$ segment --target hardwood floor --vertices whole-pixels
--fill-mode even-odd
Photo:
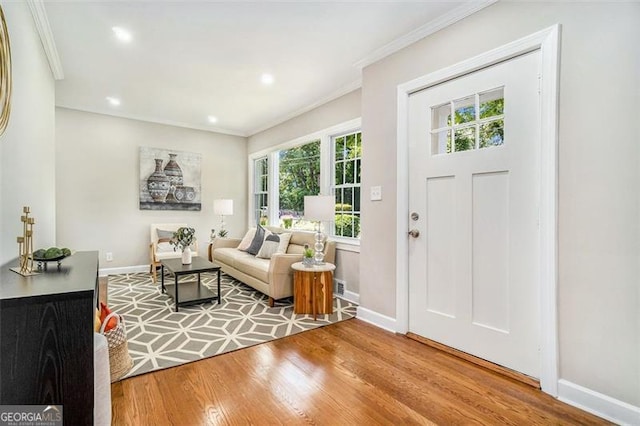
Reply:
[[[113,425],[300,424],[336,425],[461,424],[566,424],[585,425],[608,424],[603,420],[563,403],[535,389],[410,339],[390,333],[356,319],[353,319],[238,351],[169,369],[124,380],[112,385]]]

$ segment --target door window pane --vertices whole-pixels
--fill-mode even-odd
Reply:
[[[504,89],[502,87],[471,95],[445,104],[437,105],[432,107],[431,138],[431,155],[446,154],[498,146],[505,144],[504,133]],[[451,122],[451,112],[452,108],[454,112],[454,123]]]
[[[491,117],[504,114],[504,92],[503,88],[479,94],[480,114],[480,119]]]
[[[455,124],[460,124],[473,122],[476,118],[475,109],[475,96],[472,96],[459,100],[454,101],[455,115]]]
[[[493,121],[480,125],[480,148],[503,145],[504,141],[504,123],[502,119]]]

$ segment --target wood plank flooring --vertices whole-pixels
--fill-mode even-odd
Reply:
[[[540,391],[410,339],[380,329],[358,320],[353,319],[238,351],[177,367],[124,380],[112,385],[113,425],[149,425],[286,424],[349,425],[450,424],[579,425],[609,424],[604,420],[558,401]]]

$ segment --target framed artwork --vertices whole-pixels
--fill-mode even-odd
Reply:
[[[146,147],[140,147],[140,167],[139,200],[140,210],[178,210],[201,211],[201,154],[180,151]]]

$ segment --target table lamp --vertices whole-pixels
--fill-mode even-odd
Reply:
[[[318,222],[317,232],[315,236],[315,243],[314,247],[315,251],[314,259],[316,264],[324,264],[324,236],[321,231],[321,221],[333,221],[335,218],[335,200],[333,196],[317,195],[319,196],[304,196],[304,217],[306,220]]]
[[[224,216],[229,216],[233,214],[233,199],[216,199],[213,204],[214,214],[221,216],[221,221],[220,230],[217,234],[221,237],[225,237],[227,234],[225,227]]]

